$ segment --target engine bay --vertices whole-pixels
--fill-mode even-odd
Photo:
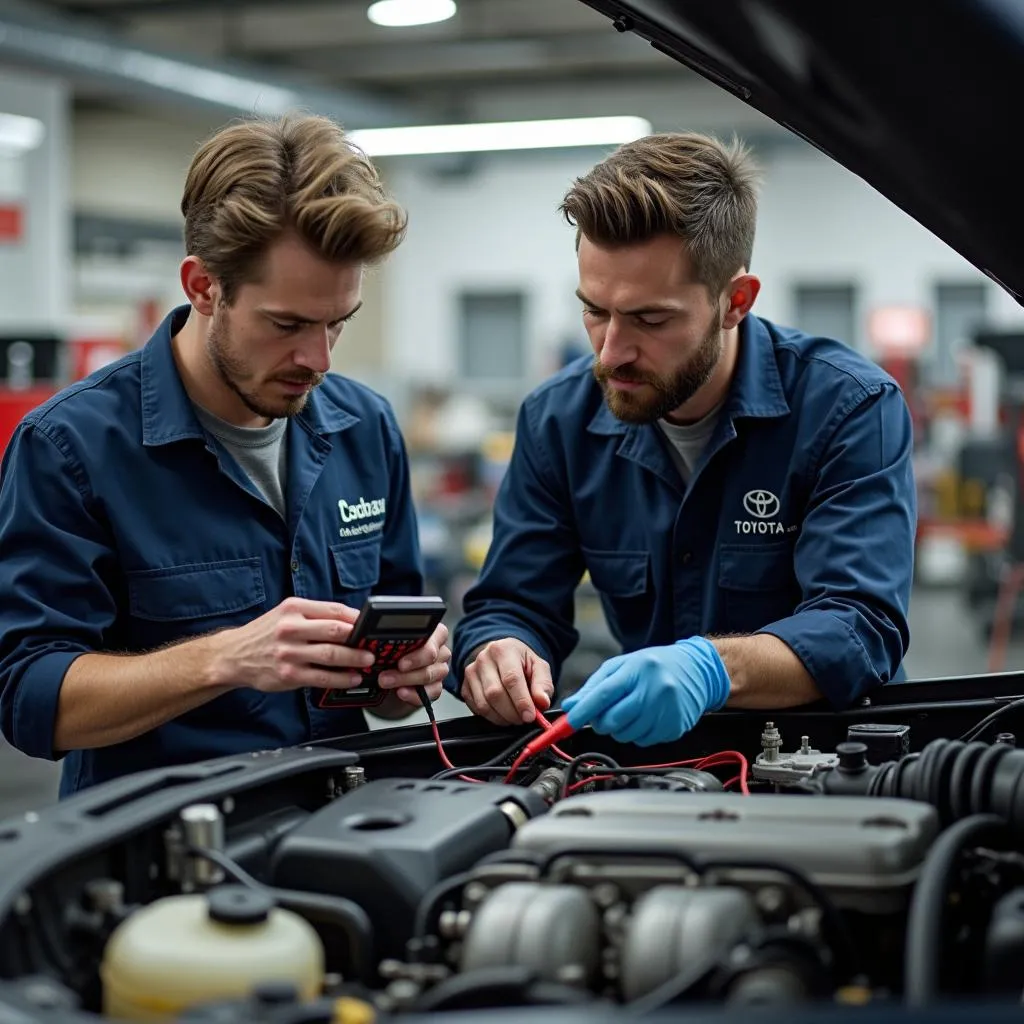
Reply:
[[[874,1007],[908,1010],[948,1003],[1020,1006],[1024,960],[1024,754],[1011,731],[1024,709],[1014,677],[898,687],[850,712],[716,713],[672,748],[621,748],[587,730],[532,757],[522,750],[542,729],[500,730],[473,719],[389,730],[306,747],[265,752],[130,776],[0,825],[0,1018],[23,1021],[358,1022],[389,1020],[490,1019],[495,1011],[619,1020],[689,1008],[735,1015],[784,1010],[791,1021],[833,1006],[864,1014]]]

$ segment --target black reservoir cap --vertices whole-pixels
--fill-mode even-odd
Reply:
[[[869,764],[878,765],[888,761],[897,760],[910,752],[910,726],[905,724],[869,723],[848,726],[847,741],[864,743],[867,749],[867,759]]]

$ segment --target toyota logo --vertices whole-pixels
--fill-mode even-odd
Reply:
[[[759,519],[766,519],[776,516],[780,509],[780,502],[778,497],[770,491],[758,489],[747,492],[743,498],[743,505],[748,514]]]

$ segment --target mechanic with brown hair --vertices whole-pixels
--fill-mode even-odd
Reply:
[[[23,419],[5,453],[0,491],[0,726],[6,739],[30,756],[64,759],[61,795],[137,770],[298,743],[367,729],[362,710],[320,710],[316,697],[323,689],[355,686],[372,655],[343,646],[363,602],[370,593],[420,594],[423,576],[404,445],[389,403],[362,385],[329,372],[333,347],[360,306],[364,268],[387,257],[403,241],[405,212],[386,196],[374,167],[333,122],[317,116],[235,122],[201,145],[188,172],[183,197],[186,255],[179,272],[187,303],[171,312],[145,347],[64,390]],[[424,648],[379,681],[391,693],[374,714],[397,719],[419,707],[418,685],[436,700],[451,657],[443,624]]]
[[[560,667],[579,639],[573,624],[574,593],[585,570],[599,593],[609,626],[624,653],[609,660],[562,704],[571,722],[640,746],[677,739],[707,711],[725,706],[768,709],[798,705],[823,698],[840,709],[897,676],[907,651],[916,513],[911,420],[900,388],[880,368],[841,342],[781,327],[752,315],[761,282],[750,272],[757,211],[757,171],[745,147],[694,134],[669,133],[626,144],[572,185],[561,208],[576,229],[580,303],[595,357],[578,360],[534,391],[520,409],[513,457],[495,503],[493,540],[479,580],[466,596],[453,643],[455,671],[446,684],[478,714],[496,723],[530,722],[551,704]]]

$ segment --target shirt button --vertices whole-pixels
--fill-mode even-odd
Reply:
[[[691,561],[692,553],[688,551],[682,554],[681,559],[682,564],[686,565]]]
[[[290,568],[293,573],[299,571],[299,562],[296,560],[292,560],[290,564]]]

